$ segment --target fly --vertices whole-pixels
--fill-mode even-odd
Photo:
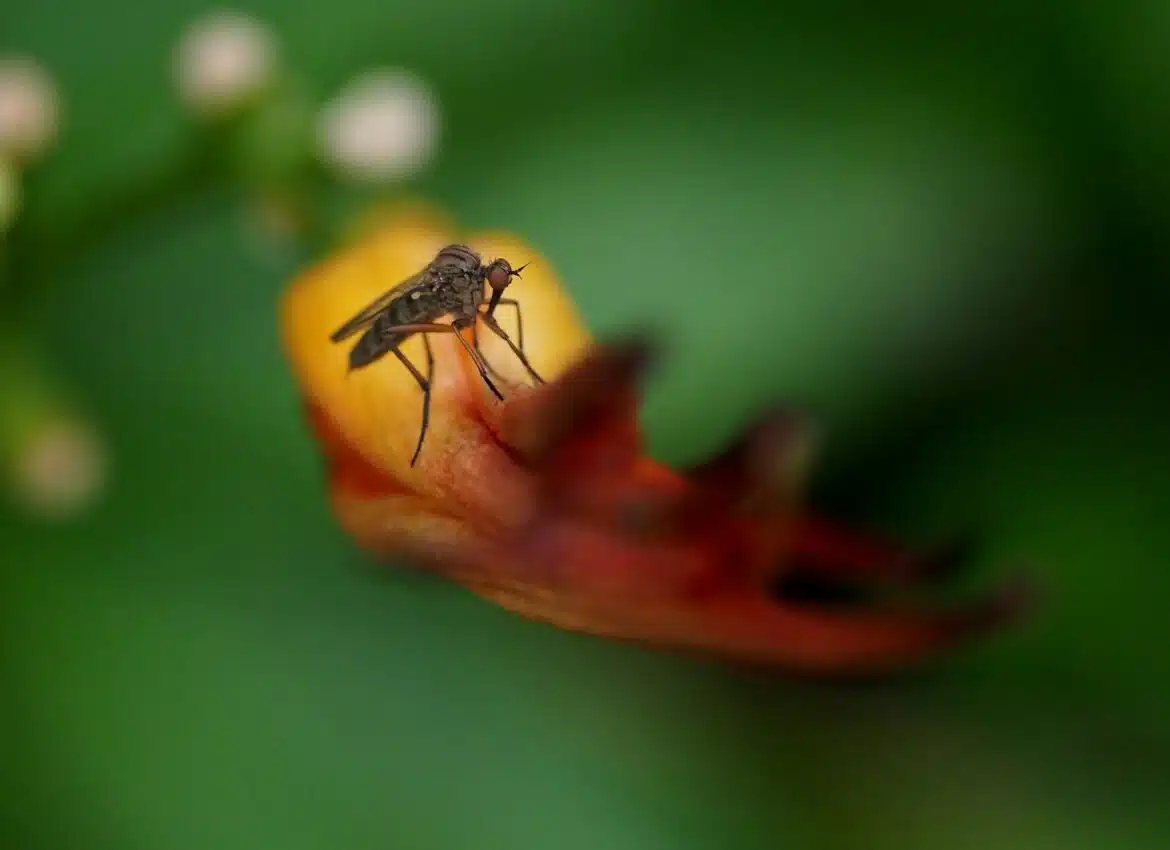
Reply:
[[[415,465],[428,428],[431,386],[434,364],[429,338],[430,333],[453,333],[475,364],[480,377],[499,400],[504,398],[489,376],[489,371],[495,372],[487,363],[480,349],[477,333],[477,320],[481,320],[494,333],[505,341],[537,383],[545,383],[529,362],[523,350],[523,328],[518,300],[502,297],[513,277],[518,277],[527,264],[514,270],[507,259],[499,258],[484,266],[480,255],[465,245],[454,244],[443,247],[425,268],[400,283],[366,306],[331,335],[331,342],[338,343],[364,331],[349,353],[349,371],[364,367],[392,353],[413,376],[423,392],[422,421],[418,442],[410,466]],[[417,334],[422,336],[427,358],[426,376],[400,351],[402,343]],[[506,333],[495,318],[495,311],[502,304],[516,309],[519,346]],[[485,311],[480,310],[485,300],[485,283],[493,290]],[[459,331],[472,328],[473,344],[469,345]],[[439,319],[451,315],[451,324],[439,323]]]

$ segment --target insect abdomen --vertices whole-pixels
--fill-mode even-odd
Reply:
[[[392,346],[384,345],[372,328],[365,332],[349,352],[348,365],[351,371],[365,366],[379,359],[390,350]]]

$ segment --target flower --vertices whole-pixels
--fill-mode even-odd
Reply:
[[[917,662],[983,634],[1020,611],[1016,592],[997,593],[955,609],[910,606],[843,609],[771,593],[776,581],[810,575],[835,584],[925,586],[945,563],[916,559],[804,516],[798,502],[809,443],[803,417],[783,409],[768,412],[723,454],[695,469],[677,472],[644,456],[637,419],[638,386],[653,358],[654,346],[640,337],[595,345],[548,262],[520,240],[501,233],[470,234],[463,240],[484,256],[531,264],[508,292],[522,304],[525,352],[547,383],[533,387],[504,343],[488,332],[480,335],[487,361],[502,375],[503,403],[490,394],[454,334],[431,334],[435,365],[429,430],[416,465],[411,464],[421,418],[421,389],[392,356],[352,373],[347,370],[348,346],[330,343],[330,332],[393,284],[426,265],[440,247],[455,240],[449,223],[429,212],[410,209],[379,218],[348,246],[291,282],[281,304],[285,350],[303,396],[308,419],[326,458],[331,506],[341,526],[364,548],[384,556],[408,555],[507,610],[563,628],[616,639],[823,674],[869,673]],[[422,341],[414,336],[402,348],[413,363],[424,363]]]
[[[252,17],[234,12],[216,11],[207,14],[190,24],[181,37],[174,54],[174,70],[177,86],[184,102],[199,116],[216,117],[231,113],[251,100],[271,83],[277,68],[277,48],[275,39],[265,25]]]
[[[29,513],[45,520],[56,521],[72,519],[88,510],[104,490],[108,475],[109,460],[104,442],[96,431],[86,420],[73,416],[61,416],[45,420],[27,434],[8,471],[8,489],[13,498]]]
[[[439,111],[436,99],[428,87],[414,74],[400,70],[381,69],[368,72],[356,78],[331,102],[322,109],[318,122],[318,148],[323,159],[342,174],[357,181],[378,182],[407,177],[422,169],[433,156],[439,133]]]
[[[0,157],[9,158],[19,164],[31,162],[43,155],[55,141],[58,132],[59,108],[57,91],[52,79],[39,63],[27,57],[7,57],[0,60]]]

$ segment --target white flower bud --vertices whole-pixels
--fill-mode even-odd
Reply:
[[[0,157],[0,234],[4,233],[15,220],[19,213],[21,202],[21,188],[19,176],[17,169]]]
[[[437,100],[425,84],[410,72],[391,70],[378,70],[364,74],[353,81],[319,114],[318,143],[320,154],[327,163],[353,180],[378,182],[410,176],[428,164],[436,149],[439,130],[439,111]]]
[[[58,133],[59,107],[56,88],[49,74],[34,60],[24,57],[0,58],[0,156],[8,157],[19,163],[31,161],[43,155],[54,142]]]
[[[82,420],[61,418],[45,422],[27,437],[10,470],[10,487],[17,502],[33,515],[50,520],[63,520],[79,515],[92,505],[105,486],[109,464],[104,443],[90,424]]]
[[[233,12],[217,11],[208,14],[189,25],[179,42],[175,54],[176,84],[185,103],[197,114],[204,117],[218,117],[234,111],[265,89],[274,79],[278,62],[276,41],[266,26],[254,18]]]

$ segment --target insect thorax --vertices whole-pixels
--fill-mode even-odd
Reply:
[[[438,252],[431,265],[436,268],[444,268],[451,267],[469,273],[479,269],[482,264],[481,256],[467,246],[459,244],[453,244],[445,247]]]
[[[451,314],[455,318],[472,319],[484,299],[484,284],[481,267],[468,272],[451,266],[441,270],[439,278],[427,291],[413,300],[420,303],[431,302],[441,315]]]

